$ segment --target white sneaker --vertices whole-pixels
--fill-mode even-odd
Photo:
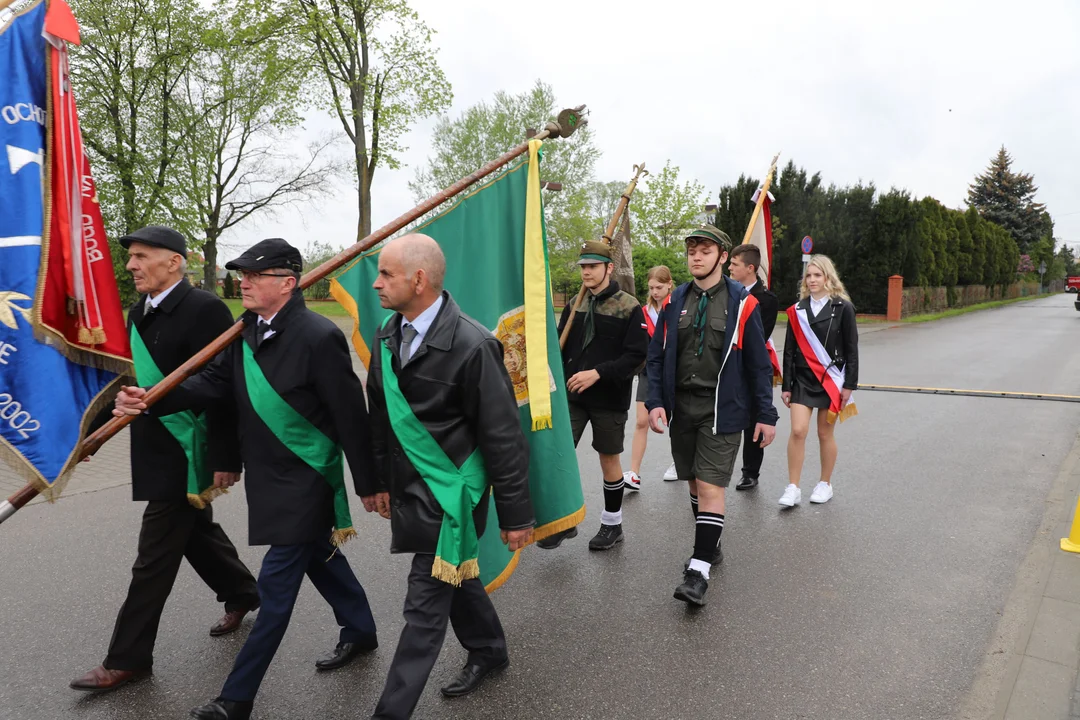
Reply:
[[[779,500],[779,505],[785,507],[792,507],[801,503],[802,493],[801,495],[801,490],[796,484],[788,484],[782,496]]]
[[[829,501],[833,496],[833,490],[831,484],[823,481],[820,481],[815,487],[810,497],[810,503],[824,503]]]
[[[663,480],[669,482],[678,480],[678,476],[675,465],[673,462],[665,472],[663,476]]]
[[[623,474],[624,485],[627,489],[637,491],[641,490],[641,480],[639,476],[632,471],[628,471]]]

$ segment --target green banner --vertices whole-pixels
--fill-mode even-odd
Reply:
[[[538,153],[532,152],[530,160],[523,161],[417,229],[438,241],[447,259],[446,287],[463,311],[491,330],[505,346],[505,362],[517,396],[521,424],[530,444],[530,487],[537,523],[534,541],[579,524],[586,513],[570,424],[550,283],[538,179]],[[331,281],[331,293],[356,320],[352,341],[365,365],[369,365],[376,331],[390,312],[382,308],[372,287],[377,275],[378,250],[358,258]],[[491,592],[508,579],[519,559],[502,544],[493,500],[487,528],[480,540],[479,557],[480,579]],[[551,427],[535,430],[529,387],[545,388],[551,409]],[[526,343],[526,290],[543,304],[531,307],[529,318],[538,318]],[[537,369],[547,376],[547,383],[529,382],[527,370]],[[527,347],[545,347],[544,356],[535,361],[527,354]],[[546,403],[540,402],[541,416],[546,420]],[[533,232],[527,242],[527,226]]]

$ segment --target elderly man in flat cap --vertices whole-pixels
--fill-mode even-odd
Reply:
[[[331,607],[341,628],[338,645],[329,657],[315,663],[318,670],[337,669],[378,646],[375,623],[364,591],[339,546],[354,534],[343,471],[342,451],[348,460],[356,491],[370,510],[376,506],[369,421],[362,387],[352,368],[350,352],[343,334],[331,321],[307,309],[298,286],[302,264],[300,252],[280,238],[261,241],[225,267],[240,272],[245,328],[242,335],[200,374],[188,380],[149,410],[153,415],[206,406],[233,397],[238,410],[249,513],[249,543],[270,546],[264,558],[258,582],[262,605],[255,623],[218,698],[191,711],[192,717],[208,720],[248,720],[262,680],[285,633],[305,574]],[[143,388],[126,388],[118,395],[115,413],[141,413],[145,408]]]
[[[159,621],[184,558],[225,606],[225,617],[209,630],[214,637],[236,631],[245,615],[260,605],[256,582],[222,528],[214,520],[208,501],[223,487],[235,481],[241,468],[233,402],[224,402],[202,413],[188,412],[166,417],[143,415],[132,421],[130,457],[133,501],[147,501],[128,593],[117,618],[107,657],[102,664],[70,684],[76,690],[109,691],[150,672]],[[127,315],[137,379],[150,386],[181,365],[234,323],[226,304],[212,294],[192,287],[185,278],[186,239],[172,228],[152,226],[138,230],[118,241],[129,252],[128,268],[141,295]],[[102,425],[110,417],[108,409],[94,424]]]
[[[589,241],[582,246],[578,263],[586,295],[578,310],[562,352],[568,395],[570,418],[575,445],[579,442],[587,424],[592,426],[592,447],[598,454],[602,473],[604,505],[599,532],[589,541],[589,550],[608,550],[623,541],[622,506],[624,483],[621,462],[628,413],[632,400],[632,382],[645,363],[649,338],[642,308],[634,295],[622,291],[612,276],[611,246],[601,241]],[[575,527],[537,542],[540,548],[552,549],[578,533]],[[559,325],[560,336],[571,315],[572,303],[564,308]]]
[[[688,481],[695,526],[693,553],[685,568],[683,581],[675,590],[674,597],[689,604],[703,606],[712,564],[723,561],[720,542],[725,520],[725,490],[729,484],[744,429],[752,424],[748,409],[755,407],[754,440],[763,448],[773,441],[778,414],[773,404],[772,367],[767,352],[757,299],[740,283],[723,276],[723,266],[733,245],[727,234],[708,224],[690,233],[686,239],[687,265],[694,280],[677,288],[657,322],[648,353],[649,396],[646,403],[652,429],[658,433],[670,421],[671,448],[679,479]]]

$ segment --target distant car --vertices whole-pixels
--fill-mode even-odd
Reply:
[[[1080,276],[1072,276],[1067,278],[1065,289],[1066,292],[1073,293],[1080,293]]]

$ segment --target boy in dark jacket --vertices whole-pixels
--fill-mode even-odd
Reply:
[[[765,447],[773,440],[778,415],[772,401],[772,368],[767,353],[757,300],[740,284],[723,276],[722,269],[732,244],[727,234],[706,224],[686,238],[688,268],[695,280],[677,288],[657,323],[648,354],[649,397],[646,403],[652,429],[659,433],[670,420],[672,453],[680,479],[688,481],[696,523],[694,551],[673,597],[688,603],[703,605],[712,563],[721,561],[720,540],[725,518],[725,489],[729,485],[743,430],[750,424],[750,407],[756,406],[756,421],[753,440]]]
[[[603,477],[605,507],[601,519],[601,528],[589,543],[590,550],[608,550],[623,540],[621,507],[624,489],[621,461],[633,380],[644,364],[649,339],[641,306],[634,296],[620,290],[618,283],[611,278],[611,249],[605,242],[589,241],[582,246],[579,262],[586,296],[578,309],[562,352],[567,386],[571,424],[576,446],[587,424],[592,424],[593,447],[598,453]],[[547,550],[556,547],[565,539],[576,536],[575,527],[536,543]],[[566,305],[559,323],[560,337],[571,315],[573,305]]]

